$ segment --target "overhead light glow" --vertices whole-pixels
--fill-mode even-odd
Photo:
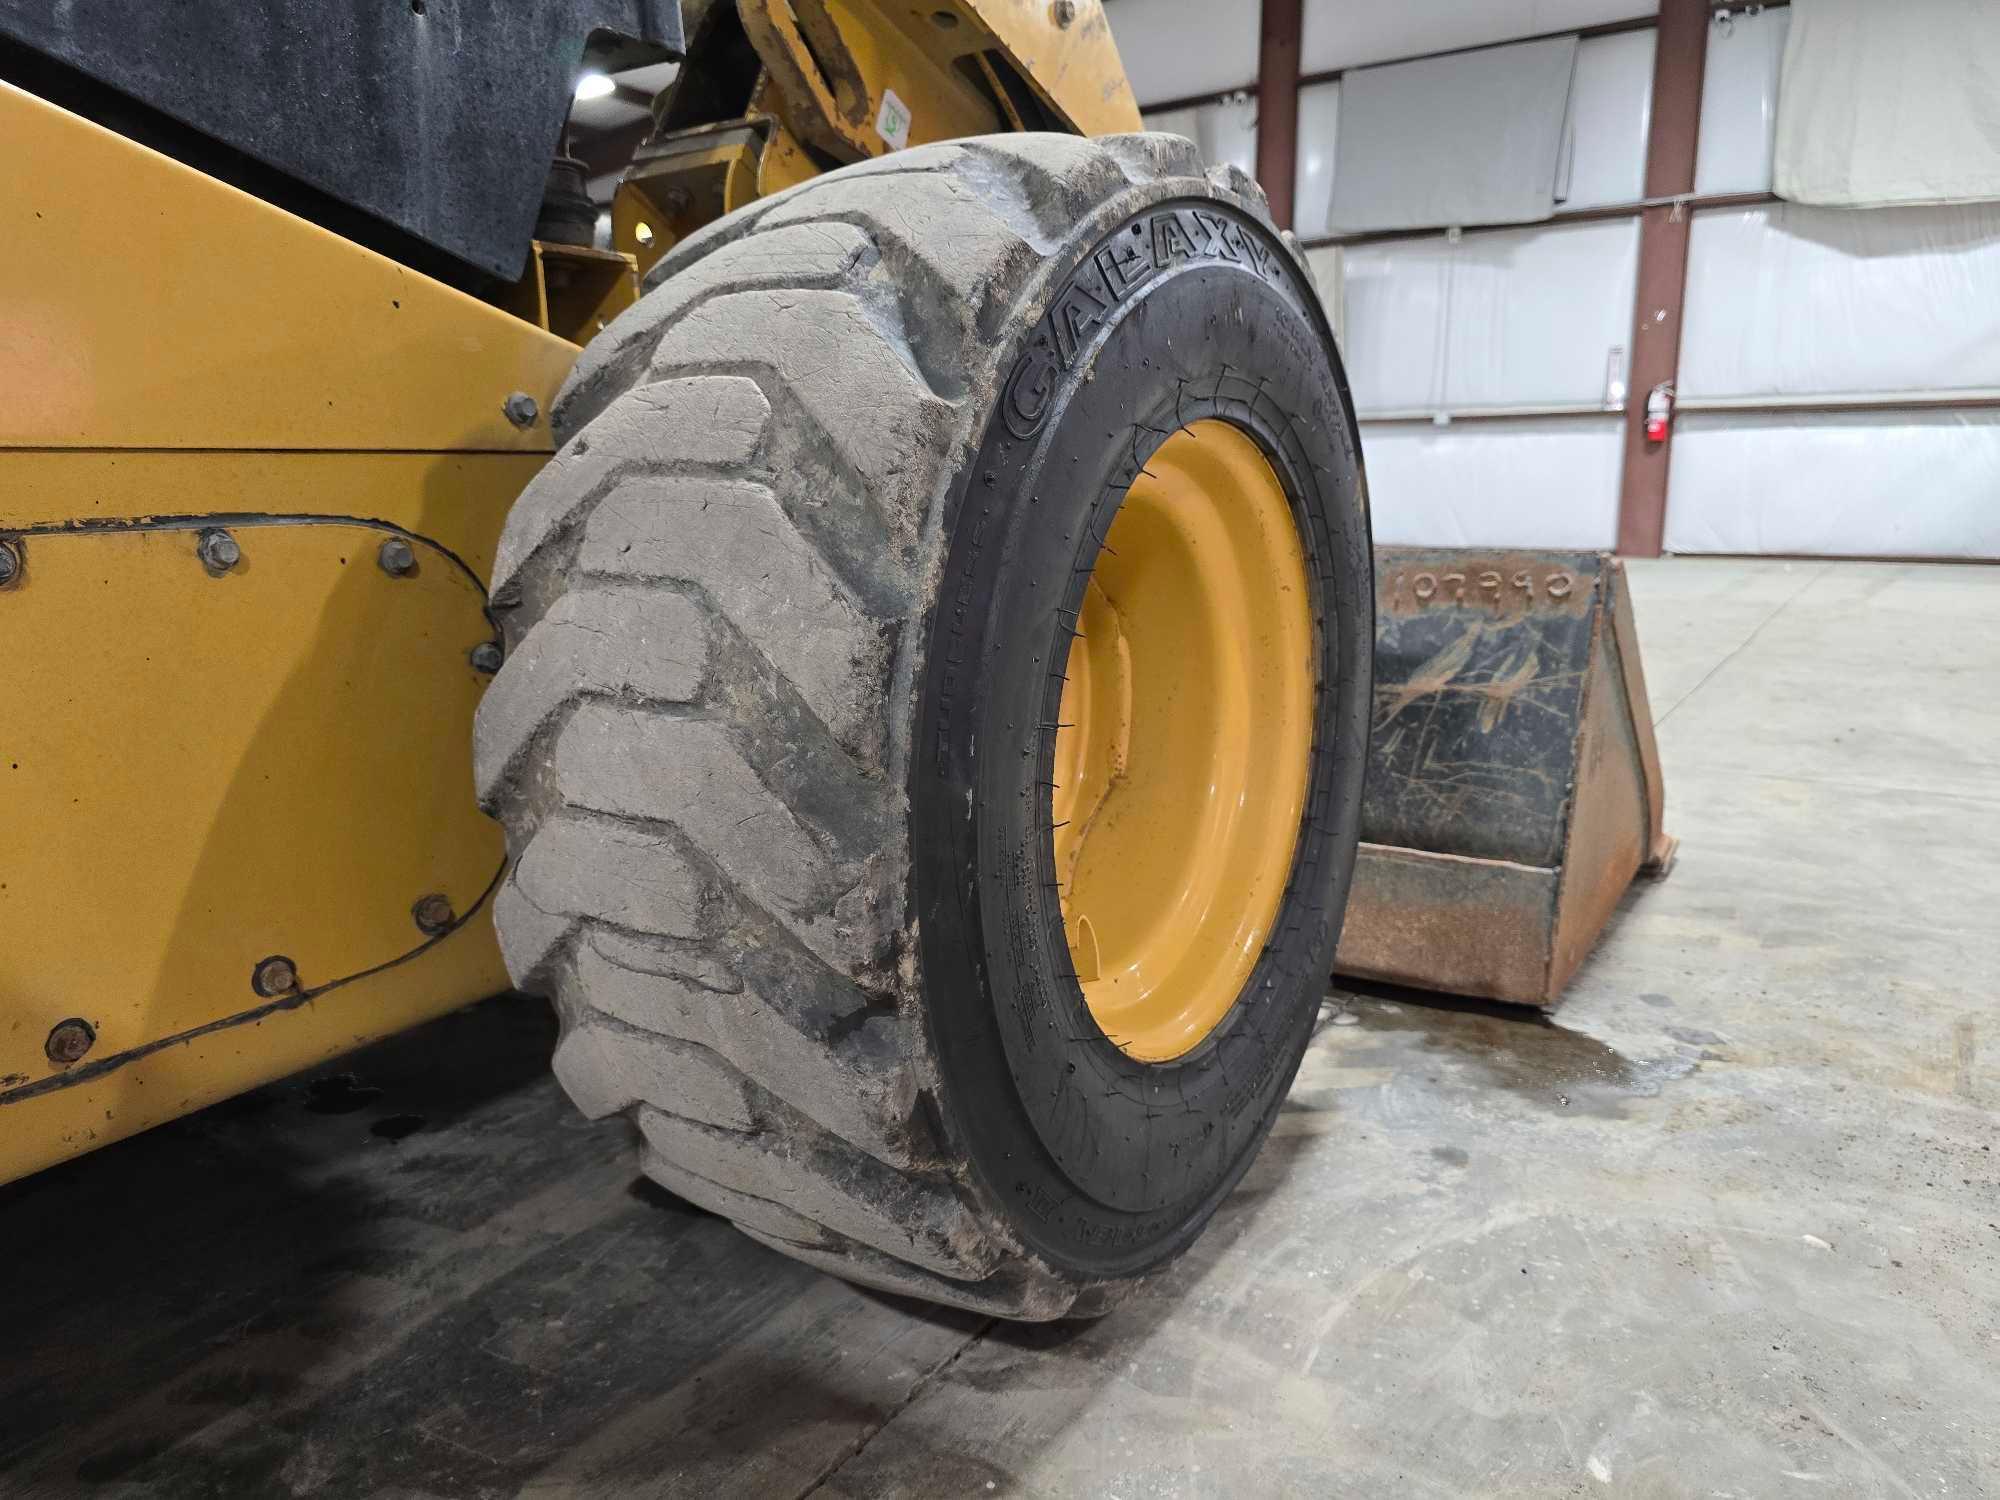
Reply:
[[[575,98],[580,101],[593,100],[610,96],[615,90],[615,84],[610,77],[602,73],[586,73],[579,78],[575,90]]]

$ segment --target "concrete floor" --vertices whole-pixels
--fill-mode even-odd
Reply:
[[[296,1080],[65,1167],[0,1194],[0,1494],[474,1496],[1917,1495],[2000,1493],[2000,1007],[2000,571],[1974,568],[1678,561],[1635,567],[1634,590],[1682,860],[1670,881],[1636,888],[1554,1024],[1481,1008],[1336,993],[1270,1146],[1196,1251],[1101,1323],[1018,1329],[861,1293],[778,1258],[662,1194],[635,1185],[618,1130],[576,1120],[542,1071],[551,1029],[537,1006],[496,1001],[351,1059],[355,1085]]]

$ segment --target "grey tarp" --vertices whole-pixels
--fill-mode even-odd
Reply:
[[[1535,221],[1549,217],[1554,208],[1577,38],[1564,36],[1357,70],[1343,75],[1330,228],[1336,233]]]

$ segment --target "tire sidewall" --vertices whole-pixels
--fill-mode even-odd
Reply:
[[[1350,401],[1320,306],[1302,267],[1263,220],[1227,198],[1187,196],[1150,204],[1050,265],[999,364],[986,426],[947,503],[945,565],[928,630],[911,767],[912,908],[918,920],[926,1015],[945,1123],[993,1203],[1027,1248],[1069,1273],[1104,1278],[1145,1269],[1184,1248],[1250,1163],[1298,1066],[1327,979],[1353,867],[1367,726],[1372,627],[1367,508]],[[1232,1010],[1197,1049],[1168,1063],[1138,1063],[1104,1038],[1085,1007],[1064,940],[1050,838],[1054,729],[1072,628],[1097,551],[1135,474],[1178,427],[1209,417],[1229,422],[1256,440],[1291,498],[1311,588],[1320,707],[1292,879],[1270,940]]]

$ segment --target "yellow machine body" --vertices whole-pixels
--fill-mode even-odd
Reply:
[[[510,503],[552,452],[547,412],[581,345],[638,297],[640,274],[679,239],[731,210],[838,165],[929,141],[1010,129],[1138,130],[1140,119],[1099,0],[688,0],[688,58],[617,189],[610,250],[535,242],[519,282],[484,303],[18,89],[0,87],[0,779],[0,1182],[332,1057],[506,986],[486,903],[503,866],[502,838],[471,795],[471,720],[496,652],[484,586]],[[1261,679],[1244,641],[1296,642],[1306,628],[1273,485],[1223,433],[1192,442],[1176,483],[1186,498],[1223,486],[1263,505],[1216,507],[1203,539],[1147,527],[1147,493],[1135,486],[1130,557],[1094,583],[1097,641],[1080,649],[1061,750],[1079,776],[1060,838],[1067,934],[1094,1013],[1136,1058],[1171,1059],[1199,1044],[1233,996],[1268,923],[1295,837],[1303,769],[1256,747],[1298,742],[1308,684],[1298,670]],[[1586,609],[1425,596],[1420,579],[1517,581],[1602,573],[1587,557],[1535,567],[1440,558],[1386,561],[1389,582],[1422,563],[1413,603],[1385,593],[1378,608],[1378,756],[1428,746],[1387,722],[1416,702],[1435,736],[1444,706],[1473,704],[1465,756],[1421,755],[1418,771],[1479,759],[1499,802],[1465,806],[1439,830],[1383,792],[1423,778],[1374,775],[1342,967],[1400,981],[1551,1004],[1639,863],[1666,864],[1658,769],[1628,618],[1562,640],[1609,649],[1557,737],[1504,738],[1543,720],[1479,707],[1515,696],[1553,631],[1610,616]],[[1232,705],[1197,763],[1161,754],[1158,726],[1198,666]],[[1536,856],[1494,856],[1513,786],[1579,786],[1544,809]],[[1194,578],[1229,608],[1196,620],[1146,580]],[[703,63],[703,36],[734,72],[727,98],[681,91]],[[1495,869],[1535,877],[1507,912],[1482,882]]]
[[[9,794],[0,857],[0,1182],[19,1176],[339,1054],[507,986],[485,903],[503,863],[502,837],[471,797],[470,721],[485,679],[472,653],[493,638],[483,589],[508,506],[552,450],[546,413],[582,342],[637,297],[637,274],[677,237],[754,198],[892,146],[1039,123],[1091,133],[1139,129],[1139,116],[1098,0],[940,0],[915,11],[855,0],[714,0],[737,6],[762,62],[745,118],[653,133],[616,200],[613,251],[535,243],[522,279],[491,306],[22,91],[0,83],[0,263],[8,305],[0,330],[0,538],[17,564],[0,590],[0,776]],[[222,531],[237,553],[226,569],[204,562],[203,538]],[[387,542],[408,548],[409,567],[384,566]],[[1032,92],[1009,104],[1001,73]]]
[[[492,637],[482,586],[508,505],[550,451],[546,420],[519,427],[505,412],[517,392],[545,413],[576,347],[25,93],[0,85],[0,261],[9,299],[0,344],[0,526],[18,566],[0,595],[0,772],[9,795],[0,858],[0,1178],[15,1176],[261,1083],[506,986],[483,900],[502,862],[501,838],[470,796],[469,724],[483,681],[469,654]],[[226,571],[203,564],[201,537],[224,529],[240,555]],[[261,994],[252,977],[273,956],[293,965],[292,988]],[[410,549],[404,573],[384,569],[380,548],[392,538]]]
[[[1054,127],[1095,135],[1139,130],[1140,114],[1099,0],[938,0],[918,6],[886,5],[876,0],[712,0],[706,7],[687,6],[691,54],[681,79],[655,102],[660,127],[638,153],[613,202],[613,245],[646,269],[679,239],[715,218],[816,175],[820,162],[852,163],[912,145],[990,133]],[[704,38],[716,34],[719,22],[746,35],[762,67],[740,116],[677,123],[676,92],[702,68]]]

